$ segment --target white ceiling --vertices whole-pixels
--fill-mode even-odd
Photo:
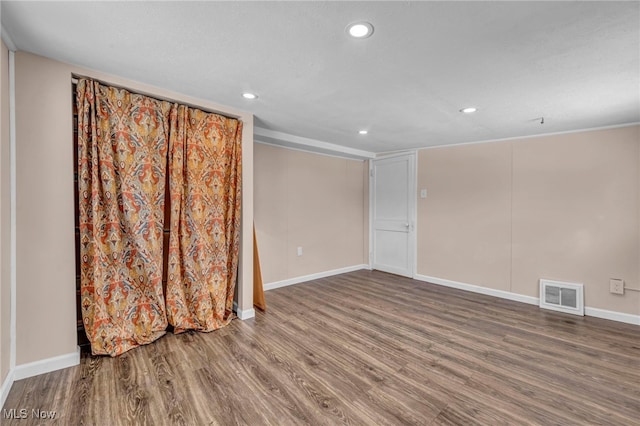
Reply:
[[[260,140],[293,145],[298,142],[327,143],[349,148],[350,152],[382,152],[439,145],[498,139],[640,122],[640,2],[188,2],[1,2],[2,27],[19,49],[254,112]],[[376,29],[372,37],[360,40],[347,37],[346,24],[362,20],[370,21]],[[258,99],[251,102],[240,97],[243,90],[258,93]],[[458,111],[465,106],[477,106],[478,112],[469,116]],[[360,129],[370,130],[367,136],[357,134]]]

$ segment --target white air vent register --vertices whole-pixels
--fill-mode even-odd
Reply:
[[[584,316],[584,309],[583,284],[572,283],[540,279],[540,295],[539,304],[540,308],[548,309],[577,315]]]

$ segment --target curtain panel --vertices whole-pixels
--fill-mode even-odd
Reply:
[[[168,114],[172,104],[81,79],[77,86],[78,120],[78,170],[81,259],[81,298],[83,321],[94,354],[117,355],[139,345],[152,342],[164,334],[167,324],[162,286],[163,213],[169,128]]]
[[[152,342],[164,334],[169,322],[177,333],[187,330],[211,331],[227,325],[233,316],[232,307],[238,264],[241,194],[241,153],[242,123],[238,120],[106,86],[92,80],[80,79],[77,86],[76,99],[78,110],[78,178],[79,192],[82,317],[93,354],[118,355],[134,347]],[[165,220],[171,221],[167,265],[163,265],[163,229]],[[168,267],[166,292],[162,287],[163,267]],[[169,200],[164,200],[167,179],[169,183]],[[165,218],[165,202],[169,203],[170,216]]]
[[[201,331],[212,331],[227,325],[232,318],[232,306],[237,273],[240,221],[241,191],[241,146],[242,122],[182,105],[172,110],[169,147],[171,214],[167,288],[166,297],[169,321],[178,333],[192,328]]]

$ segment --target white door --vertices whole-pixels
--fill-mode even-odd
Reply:
[[[371,180],[371,229],[372,257],[371,262],[374,269],[409,277],[413,277],[415,252],[415,199],[416,195],[415,154],[409,153],[372,161]]]

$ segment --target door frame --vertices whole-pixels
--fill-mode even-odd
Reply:
[[[418,150],[410,150],[384,155],[377,155],[375,158],[368,161],[369,170],[368,174],[369,180],[369,242],[368,247],[369,251],[368,256],[369,269],[373,271],[373,256],[375,248],[374,227],[375,191],[374,166],[374,162],[378,160],[384,160],[399,157],[408,157],[409,161],[409,212],[410,216],[409,251],[408,253],[410,265],[410,269],[408,277],[415,278],[417,271],[417,182],[417,162]]]

